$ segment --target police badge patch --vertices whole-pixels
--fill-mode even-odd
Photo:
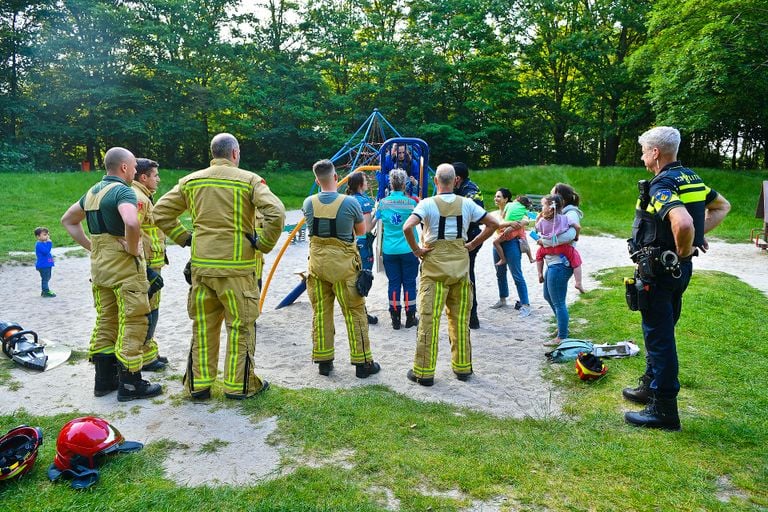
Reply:
[[[668,189],[663,189],[656,192],[654,196],[654,201],[661,204],[665,204],[669,202],[672,196],[672,192]]]

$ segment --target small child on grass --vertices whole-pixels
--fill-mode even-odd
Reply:
[[[37,240],[35,245],[36,261],[36,268],[41,277],[41,296],[47,298],[54,297],[57,295],[49,289],[49,282],[51,278],[52,270],[54,263],[54,259],[51,253],[52,249],[52,242],[50,239],[49,230],[45,227],[38,227],[33,231]]]
[[[521,227],[517,229],[509,230],[504,229],[510,227],[511,222],[519,222],[527,216],[532,204],[529,198],[524,195],[518,195],[513,202],[508,202],[504,208],[503,218],[499,229],[504,230],[502,235],[493,240],[493,244],[499,257],[499,261],[495,264],[498,266],[506,266],[506,261],[504,251],[502,247],[502,243],[515,239],[519,239],[521,253],[527,254],[530,262],[534,262],[529,245],[526,238],[525,228]]]
[[[576,233],[574,241],[578,240],[581,227],[580,224],[572,222],[566,215],[561,214],[562,199],[559,195],[553,194],[542,197],[542,209],[535,226],[535,230],[539,237],[551,240],[553,247],[540,246],[536,254],[537,269],[540,284],[544,282],[543,268],[544,264],[544,256],[556,254],[564,256],[573,269],[575,287],[580,293],[584,293],[582,281],[582,261],[580,255],[576,249],[570,242],[558,245],[557,237],[562,235],[571,227],[575,229]]]

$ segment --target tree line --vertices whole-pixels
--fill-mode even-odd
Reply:
[[[73,169],[84,160],[97,167],[105,150],[116,144],[161,162],[164,167],[195,168],[207,161],[210,136],[224,130],[238,136],[246,165],[303,167],[339,148],[375,107],[403,134],[425,138],[436,158],[462,159],[477,167],[556,163],[582,165],[639,164],[636,136],[653,124],[670,124],[685,132],[681,156],[688,165],[763,169],[768,159],[768,43],[765,0],[262,0],[257,6],[239,0],[5,0],[0,6],[0,169]]]

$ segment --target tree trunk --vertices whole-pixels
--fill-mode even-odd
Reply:
[[[731,168],[736,170],[737,164],[738,141],[738,129],[735,129],[733,133],[733,148],[731,162]]]

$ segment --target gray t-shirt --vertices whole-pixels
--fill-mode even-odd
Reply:
[[[354,225],[363,221],[363,214],[359,202],[352,196],[345,196],[343,201],[338,211],[336,219],[336,237],[347,242],[354,242],[356,237],[354,233]],[[319,233],[313,233],[314,223],[313,208],[311,196],[304,200],[302,210],[305,217],[309,235],[311,236],[318,235],[322,237],[326,237],[330,236],[330,222],[319,221]],[[332,203],[339,195],[337,192],[320,192],[318,196],[321,203],[326,204]]]

